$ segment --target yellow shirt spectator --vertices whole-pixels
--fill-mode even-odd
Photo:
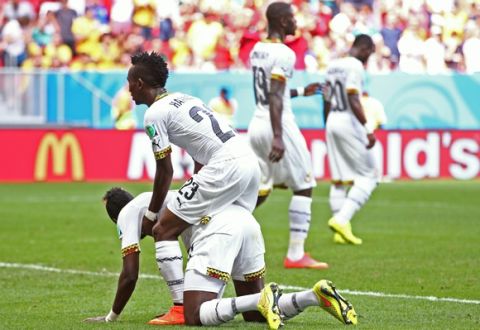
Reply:
[[[112,101],[112,105],[111,112],[114,122],[115,128],[120,130],[131,129],[136,129],[136,122],[133,111],[135,107],[135,104],[132,99],[127,85],[125,85],[117,92]]]
[[[76,52],[85,54],[93,55],[94,49],[98,44],[101,33],[101,25],[93,16],[93,12],[91,9],[87,9],[85,15],[77,18],[73,21],[72,28],[72,32],[76,40]]]
[[[148,27],[152,28],[155,24],[156,20],[156,0],[134,0],[134,8],[133,12],[132,21],[137,25],[144,27]]]
[[[366,93],[361,97],[361,102],[365,115],[368,125],[372,128],[377,129],[384,125],[388,121],[385,113],[383,104],[377,99],[370,96]]]
[[[195,55],[200,57],[204,59],[210,59],[213,55],[215,48],[220,37],[223,33],[223,28],[222,24],[217,21],[214,21],[210,19],[202,19],[194,22],[190,27],[187,36],[188,43]],[[206,13],[207,17],[210,14]]]
[[[458,10],[453,12],[446,12],[444,15],[443,33],[442,37],[444,41],[451,37],[454,32],[462,39],[465,27],[468,17],[466,12],[462,10]]]

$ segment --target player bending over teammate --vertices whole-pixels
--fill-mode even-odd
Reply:
[[[132,57],[132,66],[129,70],[127,78],[131,95],[136,104],[145,104],[149,107],[144,115],[144,127],[150,139],[156,163],[156,170],[151,201],[145,214],[146,219],[152,221],[158,220],[152,229],[155,245],[157,265],[171,292],[175,304],[183,299],[183,284],[184,278],[182,254],[177,237],[189,227],[209,222],[212,217],[231,205],[237,205],[244,208],[247,212],[252,212],[255,207],[260,175],[258,163],[251,160],[256,157],[245,139],[239,135],[224,121],[218,117],[198,98],[178,92],[168,93],[165,87],[168,76],[167,63],[158,53],[139,53]],[[194,174],[178,191],[160,215],[159,212],[171,183],[173,172],[171,157],[171,143],[183,149],[193,158],[195,165]],[[212,299],[215,295],[210,293],[198,298],[197,303]],[[201,276],[194,281],[202,281]],[[195,272],[188,276],[196,276]],[[213,271],[219,270],[214,267]]]
[[[357,324],[357,319],[353,307],[337,293],[332,283],[325,280],[318,281],[311,290],[281,295],[276,284],[270,283],[264,286],[263,277],[265,273],[264,252],[264,245],[260,227],[250,212],[237,205],[232,205],[211,218],[210,221],[189,227],[181,236],[189,254],[189,260],[186,267],[184,297],[165,316],[154,319],[149,324],[166,325],[180,324],[201,325],[216,325],[232,320],[236,314],[242,313],[245,321],[267,321],[270,328],[277,329],[281,322],[278,307],[287,318],[294,317],[309,306],[319,306],[324,309],[345,324]],[[111,311],[108,315],[86,319],[90,322],[111,322],[117,319],[133,292],[138,277],[140,245],[141,238],[152,235],[152,226],[155,222],[145,219],[144,214],[148,209],[152,193],[143,193],[134,198],[131,194],[120,188],[112,188],[104,196],[105,205],[109,216],[116,225],[120,235],[123,261],[123,268],[119,278],[117,291]],[[231,277],[237,294],[236,298],[222,298],[225,285]],[[176,196],[176,192],[168,192],[161,210]]]

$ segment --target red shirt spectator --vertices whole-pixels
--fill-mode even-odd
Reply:
[[[258,31],[254,30],[245,30],[240,40],[239,53],[239,58],[243,64],[247,67],[249,67],[249,57],[250,53],[254,46],[260,39],[260,34]]]
[[[301,36],[296,36],[292,38],[288,38],[286,39],[285,44],[295,52],[296,56],[296,58],[295,69],[300,70],[305,70],[306,67],[304,59],[309,49],[308,42],[303,35],[299,35]]]

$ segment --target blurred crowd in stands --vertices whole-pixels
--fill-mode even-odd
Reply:
[[[268,0],[5,0],[1,2],[0,22],[1,36],[0,40],[1,66],[31,68],[108,69],[128,67],[130,55],[141,50],[161,52],[168,59],[170,67],[175,70],[196,70],[207,71],[244,69],[248,67],[248,54],[255,43],[266,36],[264,13]],[[376,44],[376,51],[366,68],[373,73],[386,73],[396,70],[412,73],[480,72],[480,0],[293,0],[298,28],[297,34],[287,38],[286,44],[297,53],[296,69],[314,72],[322,71],[331,59],[345,55],[356,34],[366,33],[372,36]]]

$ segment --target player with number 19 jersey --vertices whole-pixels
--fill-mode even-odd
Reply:
[[[312,174],[311,160],[305,140],[296,123],[291,104],[290,90],[288,82],[292,77],[296,58],[294,51],[281,42],[272,39],[256,43],[250,54],[250,63],[252,67],[256,110],[248,128],[248,134],[251,145],[258,157],[262,173],[259,196],[267,196],[274,186],[285,186],[291,188],[294,192],[314,187],[316,184]],[[269,99],[270,83],[271,79],[278,79],[286,82],[283,98],[282,121],[282,136],[285,147],[285,153],[282,159],[276,163],[269,161],[269,155],[272,146],[273,134],[270,120]]]
[[[168,209],[182,219],[192,224],[198,224],[201,220],[205,221],[231,204],[237,204],[251,212],[255,208],[260,174],[257,162],[252,162],[254,155],[246,140],[235,132],[226,122],[219,118],[198,98],[182,93],[165,94],[159,97],[147,110],[144,117],[145,130],[151,141],[154,155],[157,160],[163,158],[171,152],[171,143],[182,148],[197,162],[203,165],[200,171],[184,184],[175,197],[167,205]]]
[[[288,86],[288,80],[292,78],[296,56],[292,49],[280,42],[266,40],[266,41],[256,43],[250,54],[250,62],[254,76],[254,88],[256,107],[256,115],[269,115],[269,104],[268,95],[270,88],[270,81],[272,78],[286,81],[286,85],[283,97],[283,106],[282,119],[293,115],[291,107],[291,103],[290,90]]]

